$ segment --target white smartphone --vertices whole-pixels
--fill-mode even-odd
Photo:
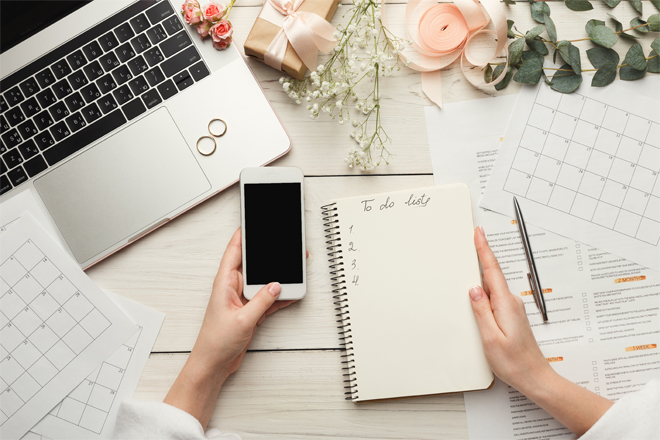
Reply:
[[[306,264],[303,171],[295,167],[260,167],[243,169],[240,175],[242,235],[242,256],[244,288],[244,296],[250,300],[261,288],[271,282],[279,282],[283,288],[277,300],[291,300],[303,298],[306,292]]]

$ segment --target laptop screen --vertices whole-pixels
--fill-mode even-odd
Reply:
[[[31,1],[1,0],[0,5],[0,53],[4,52],[76,10],[92,0],[77,0],[57,1],[51,0],[43,1],[35,0]]]

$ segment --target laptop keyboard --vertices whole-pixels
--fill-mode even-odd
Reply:
[[[167,1],[142,0],[119,12],[4,79],[0,83],[0,195],[8,192],[131,120],[209,75],[209,71],[184,28],[180,18]]]

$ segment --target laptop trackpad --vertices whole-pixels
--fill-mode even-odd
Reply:
[[[35,181],[34,185],[77,260],[81,264],[138,233],[178,208],[212,188],[166,108],[157,111],[114,135]]]

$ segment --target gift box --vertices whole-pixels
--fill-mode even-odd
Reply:
[[[284,19],[283,14],[278,17],[271,12],[275,9],[266,0],[245,42],[244,47],[245,54],[258,59],[276,68],[273,64],[265,60],[267,51],[282,29],[282,26],[274,23]],[[281,71],[296,79],[302,79],[308,68],[296,52],[290,42],[287,42],[286,51],[281,62]],[[340,0],[304,0],[296,11],[314,13],[329,22],[337,10]]]

